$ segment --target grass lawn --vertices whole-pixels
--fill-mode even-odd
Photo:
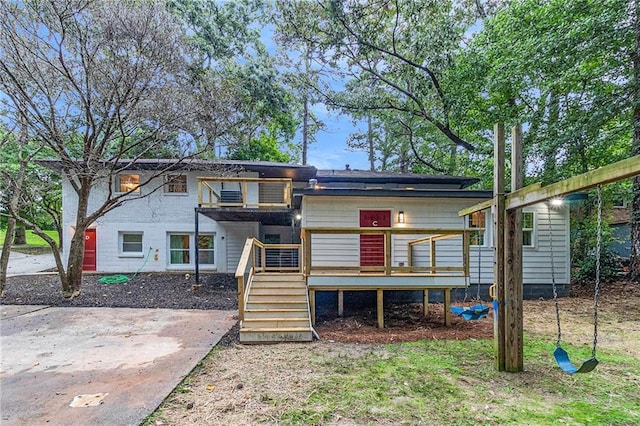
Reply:
[[[357,359],[349,357],[333,357],[328,360],[315,359],[315,363],[327,369],[324,378],[315,383],[307,401],[280,414],[281,422],[293,424],[318,424],[331,423],[338,416],[359,421],[388,424],[519,424],[539,425],[556,424],[639,424],[640,402],[637,398],[640,361],[624,354],[607,352],[599,354],[603,366],[593,375],[569,376],[556,369],[550,361],[553,348],[548,339],[529,338],[526,345],[527,372],[518,374],[498,373],[493,366],[492,343],[487,341],[433,341],[388,345],[383,355],[371,353]],[[589,358],[589,350],[570,348],[579,360]]]
[[[640,309],[640,291],[601,298],[598,357],[600,364],[592,373],[569,375],[558,369],[552,354],[555,347],[555,313],[553,301],[525,301],[524,373],[499,373],[494,366],[493,341],[485,339],[441,339],[389,344],[361,344],[322,340],[307,344],[235,345],[214,349],[147,420],[145,425],[175,424],[390,425],[558,425],[640,425]],[[576,364],[590,357],[592,333],[591,299],[562,299],[564,347]]]
[[[26,246],[14,246],[13,250],[23,253],[30,254],[41,254],[51,252],[49,245],[41,238],[35,234],[30,230],[26,230],[26,239],[27,243]],[[58,231],[46,231],[44,232],[52,238],[57,242],[58,240]],[[4,242],[6,234],[6,230],[0,230],[0,241]]]

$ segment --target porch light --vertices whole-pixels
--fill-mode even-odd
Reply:
[[[300,213],[296,213],[295,215],[295,219],[296,221],[300,221],[302,219],[302,215]]]
[[[562,205],[563,203],[563,199],[561,198],[555,198],[551,199],[551,205],[557,207]]]
[[[398,223],[403,224],[405,223],[405,218],[404,211],[400,211],[398,214]]]

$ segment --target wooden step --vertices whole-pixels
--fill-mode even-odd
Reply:
[[[294,309],[288,308],[280,308],[278,309],[245,309],[245,319],[250,318],[277,318],[281,317],[292,318],[308,318],[309,314],[307,309],[303,308]]]
[[[302,327],[302,328],[311,326],[308,318],[285,318],[281,317],[277,318],[246,318],[242,322],[242,329],[256,329],[275,328],[279,330]]]
[[[258,274],[254,276],[250,287],[240,332],[240,342],[245,343],[263,343],[282,342],[311,341],[313,338],[308,307],[308,294],[305,280],[302,274],[289,274],[276,273],[272,274]]]
[[[306,289],[306,283],[303,281],[257,281],[253,280],[250,288],[301,288]]]
[[[255,294],[251,291],[248,298],[248,302],[275,302],[298,301],[306,301],[307,299],[306,294]]]
[[[307,292],[306,288],[302,287],[295,287],[297,288],[289,287],[274,287],[276,286],[268,287],[258,287],[252,286],[250,290],[250,295],[280,295],[284,296],[297,295],[305,295],[306,297]]]
[[[276,329],[272,328],[262,328],[240,329],[240,342],[245,344],[258,343],[294,342],[307,342],[312,341],[313,337],[312,333],[309,327],[292,327],[288,328],[280,328]]]
[[[255,301],[249,300],[245,307],[245,313],[247,310],[266,309],[276,310],[279,309],[302,309],[307,310],[308,306],[306,299],[305,300],[275,301]]]
[[[274,274],[257,274],[253,276],[253,282],[272,282],[274,281],[279,282],[305,282],[303,274],[280,274],[276,273]]]

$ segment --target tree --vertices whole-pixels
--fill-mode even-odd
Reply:
[[[75,232],[72,238],[66,270],[59,269],[64,297],[74,297],[80,293],[85,230],[98,218],[123,204],[136,188],[120,194],[114,186],[114,175],[170,142],[181,155],[175,160],[179,164],[198,152],[187,128],[203,110],[188,72],[190,55],[184,28],[166,9],[163,2],[69,0],[64,2],[50,0],[42,2],[4,1],[0,6],[4,18],[0,25],[0,73],[1,101],[6,111],[4,121],[9,124],[24,123],[30,138],[48,147],[60,159],[61,169],[77,197]],[[153,170],[139,186],[158,184],[167,166]],[[106,196],[90,209],[89,200],[98,184],[107,188]],[[221,108],[217,112],[222,123],[224,119]]]
[[[640,2],[636,0],[631,3],[632,10],[631,14],[633,33],[635,37],[633,48],[631,55],[633,72],[633,77],[631,81],[633,109],[632,115],[633,127],[633,134],[632,151],[633,155],[640,155]],[[631,278],[640,283],[640,176],[636,176],[633,180],[633,192],[631,204],[631,253],[630,260]]]
[[[638,7],[636,3],[623,0],[587,1],[578,0],[538,2],[534,0],[523,0],[510,3],[493,18],[486,20],[484,29],[461,56],[468,56],[457,61],[459,66],[451,77],[461,82],[456,98],[470,110],[486,111],[484,116],[493,121],[520,122],[529,124],[524,146],[529,173],[537,180],[553,182],[584,172],[638,153],[640,113],[638,107],[638,89],[640,76]],[[632,274],[637,274],[640,267],[640,202],[636,186],[632,214]],[[479,121],[475,114],[468,114],[471,119]],[[477,89],[468,90],[475,84]]]
[[[56,249],[61,247],[61,197],[60,178],[51,171],[37,165],[34,160],[48,156],[49,152],[43,144],[30,139],[27,127],[24,123],[18,123],[19,128],[15,129],[0,128],[0,198],[0,219],[6,220],[6,233],[0,257],[0,294],[4,292],[9,257],[13,245],[27,244],[18,240],[17,235],[18,225],[22,230],[24,235],[25,225],[42,238],[52,247],[56,263],[62,265],[60,254]],[[59,237],[57,242],[51,239],[43,230],[57,229]]]
[[[460,135],[453,120],[451,105],[442,78],[446,69],[452,65],[453,54],[459,47],[466,31],[476,18],[466,12],[464,8],[448,1],[408,2],[361,2],[354,0],[345,2],[328,1],[319,3],[318,10],[319,16],[310,21],[294,23],[290,26],[296,29],[297,36],[332,54],[332,61],[336,68],[356,79],[365,73],[378,89],[368,98],[359,98],[362,102],[354,103],[342,98],[332,96],[328,101],[339,107],[352,110],[393,110],[414,115],[462,149],[473,150],[474,145],[465,139],[467,135]],[[307,8],[303,3],[300,8]]]
[[[326,126],[313,112],[312,107],[321,101],[321,95],[316,92],[321,77],[326,76],[324,51],[317,44],[318,40],[309,41],[306,37],[299,37],[296,26],[298,23],[316,19],[315,10],[317,6],[311,3],[306,3],[304,8],[300,8],[298,4],[288,1],[277,1],[275,14],[273,20],[275,24],[275,38],[280,48],[281,65],[287,70],[285,74],[289,90],[295,104],[299,105],[298,115],[301,126],[300,130],[301,138],[300,147],[302,160],[302,164],[307,164],[309,146],[316,141],[315,135]]]

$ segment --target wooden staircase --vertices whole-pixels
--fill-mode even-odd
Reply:
[[[244,312],[244,319],[241,323],[240,336],[240,343],[262,343],[285,342],[312,341],[313,337],[312,332],[306,283],[303,275],[298,273],[262,273],[254,275],[249,290]]]

